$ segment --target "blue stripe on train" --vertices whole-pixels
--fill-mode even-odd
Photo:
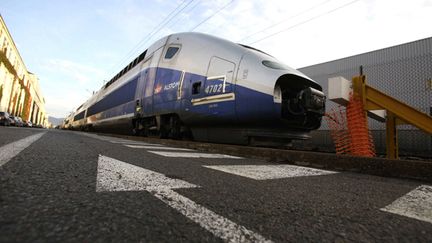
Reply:
[[[205,76],[189,73],[185,73],[181,94],[181,99],[177,99],[178,95],[178,86],[180,83],[181,71],[164,68],[148,68],[133,78],[121,87],[109,94],[104,98],[90,107],[88,111],[88,116],[95,115],[96,121],[123,115],[134,113],[135,100],[135,91],[140,75],[147,75],[146,78],[151,79],[151,72],[155,77],[154,83],[147,80],[143,90],[137,93],[141,97],[136,97],[136,99],[141,99],[144,111],[144,116],[150,116],[167,113],[178,113],[184,121],[188,123],[195,120],[199,121],[212,119],[221,120],[244,121],[252,122],[257,118],[261,120],[265,117],[269,119],[275,119],[279,117],[280,113],[280,105],[273,103],[273,96],[269,95],[238,85],[231,87],[237,98],[233,101],[225,101],[199,105],[193,105],[190,100],[207,97],[214,95],[222,94],[220,89],[222,82],[221,80],[206,80]],[[192,94],[193,85],[200,82],[202,83],[197,94]],[[146,90],[151,88],[153,92]],[[147,96],[151,94],[152,92],[154,96]]]

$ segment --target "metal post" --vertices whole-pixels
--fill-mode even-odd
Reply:
[[[387,158],[390,159],[399,159],[398,150],[397,131],[396,127],[397,123],[396,120],[396,116],[392,113],[388,111],[387,110],[386,127],[386,142]]]
[[[358,95],[363,103],[364,115],[367,122],[367,117],[366,94],[366,76],[362,75],[358,76],[356,76],[352,78],[352,86],[354,93]],[[362,72],[362,65],[360,71]]]

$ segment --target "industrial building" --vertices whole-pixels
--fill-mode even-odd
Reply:
[[[397,99],[427,114],[432,115],[432,37],[420,40],[395,46],[345,58],[298,69],[322,85],[325,93],[328,94],[328,78],[339,76],[344,77],[349,80],[354,76],[359,75],[359,67],[363,65],[363,71],[366,76],[368,84]],[[399,150],[401,154],[413,156],[432,156],[432,136],[423,132],[412,126],[406,125],[398,125]],[[333,147],[332,140],[330,136],[329,127],[324,119],[320,129],[312,133],[312,139],[304,142],[297,142],[294,146],[305,147],[314,149],[331,151]],[[378,153],[385,153],[385,124],[371,119],[368,122],[374,141],[375,147]],[[327,111],[337,108],[337,104],[327,100],[326,107]]]
[[[26,121],[30,121],[34,124],[46,126],[48,125],[48,117],[45,110],[45,100],[40,89],[39,80],[36,75],[28,71],[22,59],[10,33],[3,19],[0,14],[0,111],[6,111],[15,116],[19,116]]]

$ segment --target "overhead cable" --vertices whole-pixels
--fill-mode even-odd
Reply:
[[[175,14],[170,18],[161,26],[153,33],[148,37],[146,41],[141,44],[142,45],[143,45],[148,42],[151,38],[152,37],[154,36],[160,31],[179,14],[195,0],[192,0],[190,1],[184,6]]]
[[[119,62],[110,69],[115,70],[116,70],[116,68],[122,64],[128,59],[129,59],[134,52],[138,50],[139,46],[140,47],[150,38],[165,25],[169,22],[176,16],[186,7],[195,0],[190,0],[180,11],[179,9],[186,1],[187,0],[183,0],[182,2],[178,4],[176,8],[172,11],[156,26],[144,37],[122,58],[120,62]]]
[[[185,15],[181,16],[178,20],[177,18],[177,21],[172,23],[172,24],[167,27],[168,28],[173,28],[171,27],[178,25],[176,24],[182,23],[182,21],[185,17]],[[192,10],[196,8],[201,2],[197,1],[199,2],[196,2],[193,6],[189,8],[187,12],[183,13],[185,14],[188,14],[192,12]]]
[[[249,45],[251,45],[259,42],[289,30],[319,18],[329,14],[346,7],[355,3],[356,2],[361,1],[359,0],[355,0],[348,3],[331,10],[328,11],[321,14],[308,19],[304,21],[298,23],[287,28],[281,30],[272,34],[266,36],[253,42],[249,43]]]
[[[256,35],[281,24],[287,21],[288,20],[295,18],[302,15],[319,7],[333,0],[327,0],[323,2],[322,2],[307,9],[301,12],[284,19],[274,24],[268,26],[243,38],[238,41],[239,43],[250,38],[251,37]]]
[[[188,31],[193,31],[203,24],[204,23],[216,15],[231,4],[236,0],[232,0],[226,4],[211,15],[209,16],[201,22],[195,26],[191,29]]]

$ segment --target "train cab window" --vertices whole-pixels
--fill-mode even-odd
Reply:
[[[180,47],[174,46],[170,47],[169,47],[166,52],[165,55],[164,59],[165,57],[165,59],[169,59],[173,58],[176,53],[178,52],[179,48]]]
[[[201,82],[195,82],[197,83],[193,83],[192,88],[192,95],[199,94],[200,92],[201,86]]]

